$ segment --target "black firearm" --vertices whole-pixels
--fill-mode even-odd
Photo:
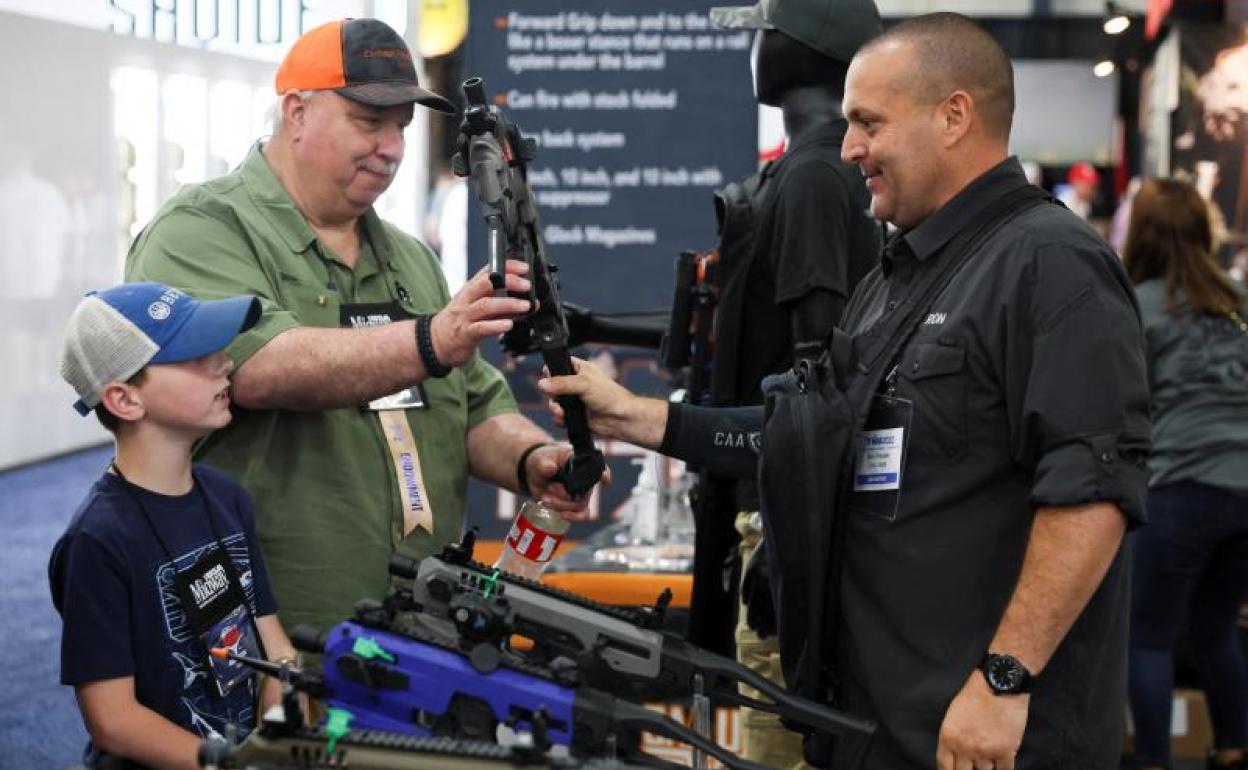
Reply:
[[[370,729],[337,730],[324,726],[306,727],[286,713],[267,713],[258,728],[240,742],[236,725],[227,724],[223,736],[203,739],[198,754],[198,764],[205,770],[403,770],[613,770],[652,770],[646,766],[630,764],[618,760],[551,756],[527,748],[445,736],[421,737]]]
[[[564,301],[562,307],[569,331],[568,347],[572,348],[588,343],[656,350],[660,350],[663,338],[669,324],[669,311],[661,309],[607,313],[596,311],[584,306]],[[513,356],[525,356],[539,351],[535,340],[505,336],[502,342],[504,349]]]
[[[686,697],[701,690],[715,702],[739,705],[774,714],[803,733],[835,737],[844,751],[842,768],[854,770],[862,765],[877,727],[874,722],[795,695],[755,671],[735,661],[700,648],[660,628],[672,593],[665,591],[653,608],[633,609],[603,605],[588,598],[499,571],[472,560],[476,536],[469,531],[461,543],[446,545],[441,554],[416,561],[395,553],[388,564],[391,575],[400,579],[386,599],[386,613],[395,617],[407,612],[430,617],[452,628],[448,633],[470,646],[472,658],[485,658],[487,649],[506,656],[519,655],[532,665],[564,671],[572,670],[583,686],[627,700],[665,700]],[[513,633],[531,641],[530,650],[522,651],[509,646]],[[743,684],[759,693],[752,697],[739,691]]]
[[[674,375],[682,372],[686,403],[709,405],[710,367],[713,350],[715,309],[718,299],[718,251],[713,249],[705,252],[682,251],[675,261],[675,282],[670,310],[648,310],[614,313],[604,313],[567,301],[562,302],[562,310],[568,326],[568,348],[588,343],[639,348],[659,351],[659,364]],[[539,351],[536,338],[506,335],[502,345],[510,355],[523,356]]]
[[[267,720],[241,742],[235,742],[232,737],[205,739],[201,744],[198,763],[206,770],[368,770],[545,770],[643,770],[620,762],[541,757],[493,744],[442,737],[424,738],[372,730],[352,730],[339,739],[332,750],[327,747],[330,737],[325,728],[286,727]]]
[[[713,342],[715,309],[718,297],[718,250],[704,252],[684,251],[676,259],[672,306],[667,330],[663,336],[660,351],[660,364],[673,373],[685,369],[685,402],[700,405],[709,405],[709,379]]]
[[[218,649],[213,654],[281,679],[283,686],[283,714],[261,738],[317,737],[316,731],[297,730],[303,719],[294,693],[299,690],[324,699],[330,708],[322,733],[329,756],[348,751],[351,737],[380,736],[380,747],[402,745],[413,753],[437,744],[414,742],[411,738],[446,736],[460,753],[473,748],[474,742],[494,740],[499,724],[529,731],[529,741],[499,755],[496,747],[477,748],[478,754],[530,765],[545,765],[552,745],[568,747],[577,758],[613,757],[617,750],[630,754],[632,761],[660,770],[679,770],[679,766],[630,750],[634,735],[641,730],[685,743],[717,759],[730,770],[773,770],[766,766],[742,758],[666,715],[586,685],[575,668],[539,666],[519,657],[501,655],[496,636],[507,632],[499,602],[467,593],[455,604],[454,623],[442,627],[446,634],[394,611],[400,602],[363,600],[356,605],[356,616],[323,633],[301,625],[290,633],[295,648],[325,657],[322,676]],[[241,766],[225,763],[232,740],[201,746],[201,765],[219,770]],[[365,767],[363,757],[356,756],[327,767]],[[355,752],[377,747],[377,741],[365,741]],[[413,768],[429,764],[427,756],[423,763],[411,760]]]
[[[529,266],[530,292],[519,296],[529,299],[535,309],[517,322],[504,337],[505,348],[539,349],[552,376],[572,374],[568,324],[560,297],[555,265],[549,260],[534,196],[527,181],[528,165],[536,155],[536,141],[523,135],[498,107],[487,104],[483,79],[474,77],[464,81],[463,90],[467,104],[451,166],[457,175],[470,178],[488,229],[490,279],[497,295],[505,295],[505,262],[508,258],[524,260]],[[602,453],[595,448],[583,403],[577,397],[560,397],[568,438],[575,453],[555,477],[574,498],[585,495],[598,482],[606,465]]]

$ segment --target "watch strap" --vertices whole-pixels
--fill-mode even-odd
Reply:
[[[997,695],[1009,695],[1030,693],[1034,682],[1034,676],[1016,657],[1006,654],[986,652],[980,662],[979,668],[992,692]],[[997,665],[1003,665],[1013,670],[1018,676],[1018,681],[1012,685],[1004,686],[995,681],[991,669]]]

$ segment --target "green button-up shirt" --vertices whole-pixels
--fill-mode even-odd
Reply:
[[[479,357],[444,378],[422,383],[429,408],[407,410],[434,516],[434,534],[418,529],[406,538],[401,537],[402,511],[391,460],[376,414],[354,407],[318,412],[236,409],[231,425],[207,438],[197,449],[197,459],[219,468],[238,480],[255,498],[258,534],[284,624],[308,623],[324,628],[349,616],[356,600],[381,597],[388,585],[387,561],[395,549],[419,559],[460,535],[468,470],[465,433],[490,417],[517,409],[501,373]],[[226,349],[238,366],[277,335],[296,326],[339,327],[342,304],[398,302],[410,314],[437,312],[450,298],[436,258],[419,241],[384,222],[370,209],[362,218],[365,237],[354,270],[339,261],[316,237],[256,146],[237,170],[213,181],[183,189],[164,205],[132,246],[125,265],[127,281],[158,281],[184,289],[201,300],[252,293],[262,299],[263,318]]]

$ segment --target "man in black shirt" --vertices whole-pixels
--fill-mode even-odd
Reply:
[[[1001,202],[1028,197],[1022,168],[1006,153],[1013,106],[1012,71],[1003,49],[981,28],[961,15],[940,13],[916,18],[891,28],[860,51],[850,66],[844,103],[849,125],[842,155],[865,175],[873,215],[897,225],[879,269],[864,279],[846,311],[845,328],[853,337],[855,367],[845,393],[861,425],[837,514],[846,516],[836,660],[842,708],[877,719],[881,726],[866,764],[871,770],[995,768],[1103,768],[1117,765],[1125,694],[1127,585],[1121,538],[1128,525],[1142,522],[1149,437],[1147,380],[1140,323],[1133,293],[1112,250],[1074,214],[1051,202],[1001,209]],[[699,410],[629,397],[583,366],[581,375],[539,383],[545,392],[587,395],[593,429],[695,461],[747,473],[748,452],[727,456],[713,445],[715,433],[748,430],[762,422],[759,410]],[[918,298],[945,276],[950,281],[925,304]]]
[[[1028,185],[1018,160],[1006,157],[1013,106],[1012,74],[1006,53],[981,27],[955,14],[936,14],[899,24],[862,50],[849,69],[845,105],[850,124],[843,156],[860,167],[872,196],[871,213],[898,226],[877,273],[865,281],[846,315],[859,367],[875,370],[880,385],[859,396],[861,408],[884,391],[913,404],[908,446],[896,505],[876,505],[859,457],[848,520],[843,648],[846,706],[879,716],[885,732],[874,756],[883,768],[921,766],[935,755],[940,768],[992,767],[1063,767],[1112,768],[1120,753],[1125,674],[1127,586],[1121,543],[1128,521],[1142,521],[1149,436],[1147,382],[1140,321],[1132,290],[1113,252],[1092,229],[1062,207],[1048,203],[990,218],[994,204]],[[916,300],[917,288],[934,274],[957,269],[957,239],[977,230],[985,233],[894,360],[871,362],[888,345],[879,337],[907,333],[891,322]]]

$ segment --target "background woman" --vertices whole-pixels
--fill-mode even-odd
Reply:
[[[1130,702],[1135,728],[1135,766],[1150,768],[1169,768],[1174,644],[1184,626],[1188,629],[1208,702],[1216,745],[1208,767],[1243,768],[1248,729],[1248,671],[1236,624],[1248,584],[1248,328],[1243,287],[1229,279],[1213,261],[1210,219],[1204,198],[1187,182],[1155,179],[1145,181],[1135,199],[1124,254],[1125,269],[1137,290],[1146,331],[1153,410],[1153,453],[1150,459],[1149,525],[1133,534],[1133,596],[1130,662]]]

